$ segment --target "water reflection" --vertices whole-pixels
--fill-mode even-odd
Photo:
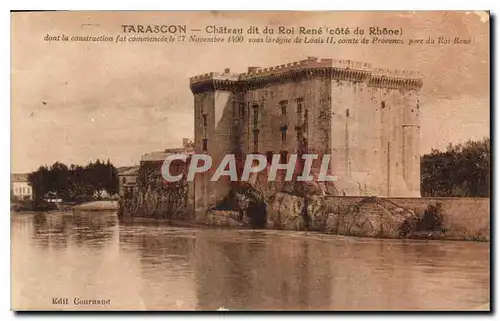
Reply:
[[[489,302],[489,243],[377,240],[338,237],[313,233],[260,230],[234,230],[179,228],[169,226],[157,221],[139,220],[132,223],[118,223],[114,213],[86,213],[12,214],[12,259],[13,307],[53,309],[49,301],[54,296],[97,296],[111,298],[111,309],[184,310],[215,310],[221,307],[236,310],[259,310],[406,309],[471,309]]]

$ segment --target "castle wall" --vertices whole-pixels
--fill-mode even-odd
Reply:
[[[375,171],[379,166],[378,152],[379,153],[380,122],[377,118],[377,110],[372,107],[370,94],[371,88],[364,82],[355,82],[347,80],[333,79],[331,83],[331,149],[331,165],[333,173],[338,177],[337,185],[341,195],[375,195],[379,193],[378,178]]]
[[[210,179],[225,155],[234,153],[231,136],[233,125],[233,94],[228,91],[209,91],[195,95],[195,153],[200,154],[206,153],[212,157],[212,165],[209,171],[199,174],[195,177],[194,186],[195,212],[204,211],[206,208],[214,206],[219,199],[226,195],[230,188],[230,181],[226,176],[213,183]]]
[[[443,198],[437,197],[427,198],[389,197],[391,198],[346,197],[312,196],[306,203],[304,198],[279,192],[269,205],[269,211],[267,228],[291,230],[310,230],[342,235],[369,237],[396,238],[402,238],[400,232],[406,219],[417,217],[422,217],[425,211],[432,205],[441,204],[443,221],[442,225],[443,233],[432,237],[432,230],[420,235],[419,238],[434,238],[449,240],[475,240],[490,241],[490,200],[486,198]],[[304,216],[304,208],[308,210]],[[308,221],[304,220],[307,215]]]
[[[378,156],[379,166],[379,196],[389,196],[394,197],[405,196],[416,197],[420,196],[420,161],[419,144],[420,136],[418,117],[416,106],[417,94],[412,90],[397,88],[391,88],[377,87],[373,89],[373,101],[374,107],[380,111],[380,144],[377,148],[381,151]]]
[[[335,195],[356,196],[420,196],[420,183],[418,93],[422,85],[420,75],[414,72],[373,69],[368,63],[310,58],[306,60],[268,68],[249,68],[249,72],[243,74],[211,73],[191,78],[191,88],[195,97],[195,139],[198,153],[205,152],[213,156],[213,162],[216,167],[225,154],[238,152],[243,156],[254,152],[270,155],[285,151],[289,154],[312,153],[331,155],[330,172],[338,178],[335,184]],[[222,180],[216,183],[208,182],[215,168],[195,183],[195,202],[200,209],[210,207],[230,189],[230,182]],[[208,140],[208,150],[203,149],[204,139]]]
[[[275,85],[263,88],[248,90],[245,96],[248,114],[245,120],[247,129],[243,140],[246,153],[253,153],[255,145],[253,130],[258,129],[257,152],[262,153],[279,153],[284,150],[290,153],[299,153],[299,141],[297,137],[297,131],[302,130],[307,141],[307,146],[310,153],[318,152],[323,153],[328,152],[329,125],[326,119],[327,107],[324,93],[329,81],[319,78],[312,78],[304,80]],[[282,104],[286,104],[286,114],[282,114]],[[282,137],[282,130],[286,125],[286,137]],[[258,115],[256,116],[254,106],[258,106]]]
[[[331,135],[332,165],[334,172],[338,177],[338,187],[341,195],[353,196],[357,195],[398,196],[420,196],[419,131],[418,113],[416,100],[419,98],[413,90],[395,88],[373,87],[365,82],[356,82],[341,80],[332,80],[331,87],[331,112],[332,116]]]
[[[136,183],[137,185],[134,190],[126,190],[120,201],[119,212],[119,217],[141,217],[162,218],[180,220],[189,220],[193,219],[192,213],[191,184],[184,179],[177,182],[167,183],[162,176],[161,170],[163,162],[159,161],[151,161],[141,162],[139,169]],[[182,172],[185,172],[184,164],[180,164]]]

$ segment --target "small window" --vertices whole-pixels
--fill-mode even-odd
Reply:
[[[302,113],[303,109],[303,100],[304,99],[301,98],[297,99],[297,113],[300,114]]]
[[[259,106],[255,104],[254,106],[253,104],[253,119],[254,127],[257,127],[258,123],[259,116],[258,112],[258,108]]]
[[[204,138],[206,139],[203,139],[202,144],[203,152],[207,152],[208,150],[208,139]]]
[[[207,115],[205,114],[203,114],[203,126],[206,127],[207,127],[208,122],[207,119]]]
[[[244,103],[240,103],[239,108],[239,113],[240,117],[244,117],[245,115],[245,105]]]
[[[283,145],[286,141],[287,127],[288,126],[283,126],[282,128],[281,126],[281,137],[282,143]]]
[[[381,108],[384,109],[385,109],[386,106],[385,101],[382,101],[381,104]]]
[[[350,110],[348,109],[346,109],[346,117],[350,117]]]
[[[280,107],[282,116],[286,116],[287,112],[287,109],[288,101],[284,100],[282,101],[280,101],[279,105]]]
[[[300,141],[302,138],[302,128],[298,127],[297,129],[296,127],[297,141]]]
[[[258,134],[259,134],[258,130],[254,130],[253,132],[254,148],[254,153],[258,154]]]

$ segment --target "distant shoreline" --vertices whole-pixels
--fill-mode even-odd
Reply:
[[[99,200],[97,201],[93,201],[80,204],[56,203],[52,203],[47,201],[37,204],[32,201],[19,201],[11,202],[11,212],[27,212],[40,213],[58,211],[71,210],[94,211],[113,211],[118,209],[118,200]]]

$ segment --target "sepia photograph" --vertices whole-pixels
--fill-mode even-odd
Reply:
[[[491,311],[490,240],[491,147],[490,134],[490,12],[484,11],[20,11],[10,13],[11,35],[11,157],[10,162],[11,310],[16,311],[299,311]]]

